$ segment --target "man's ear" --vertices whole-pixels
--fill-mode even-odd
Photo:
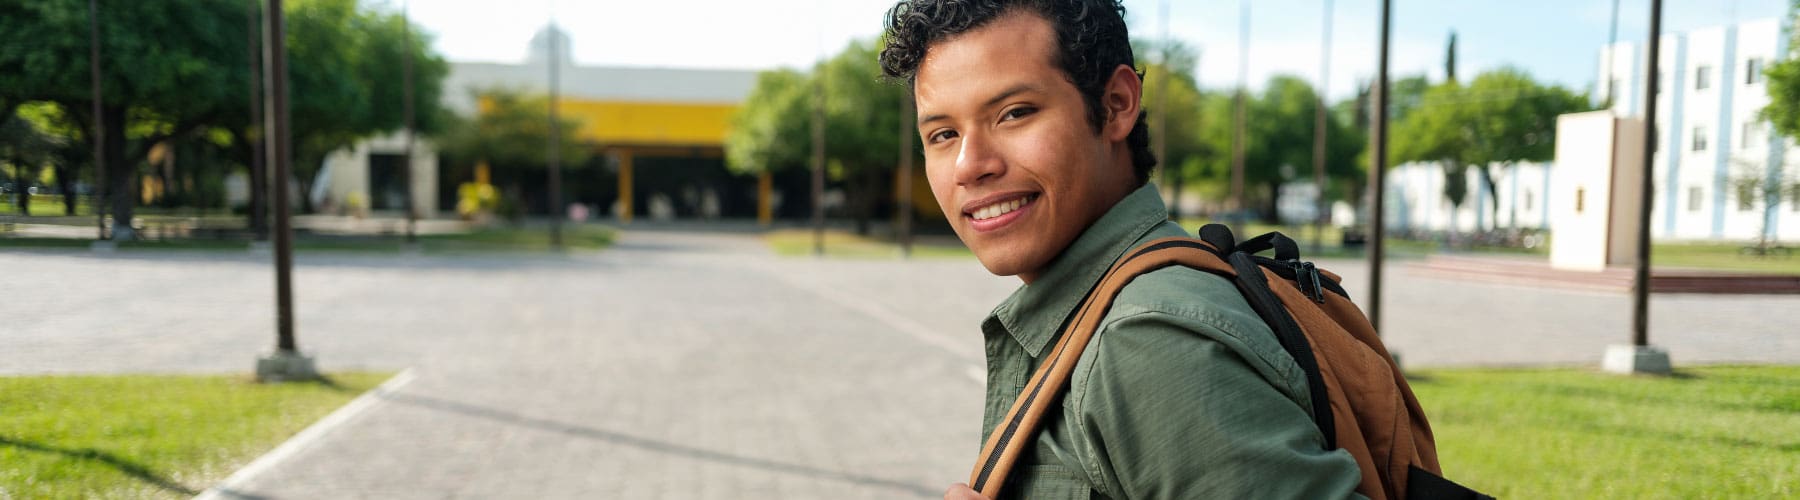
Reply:
[[[1102,130],[1102,134],[1108,141],[1124,141],[1134,127],[1141,112],[1142,80],[1130,66],[1121,64],[1114,69],[1104,89],[1101,101],[1106,111],[1107,118]]]

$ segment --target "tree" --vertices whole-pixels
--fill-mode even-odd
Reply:
[[[1765,71],[1766,81],[1766,90],[1769,96],[1769,102],[1760,114],[1763,119],[1769,120],[1778,134],[1784,137],[1800,137],[1800,59],[1791,57],[1796,50],[1800,50],[1792,42],[1800,40],[1800,32],[1790,32],[1789,56],[1767,66]],[[1790,5],[1789,18],[1800,14],[1800,0],[1796,0]]]
[[[1790,165],[1733,157],[1731,161],[1735,168],[1727,180],[1741,209],[1748,209],[1759,204],[1762,212],[1757,244],[1744,250],[1759,255],[1768,255],[1775,249],[1780,247],[1777,240],[1772,240],[1773,229],[1768,225],[1783,197],[1800,202],[1800,168]]]
[[[479,105],[476,115],[470,119],[446,124],[440,146],[446,155],[466,161],[485,162],[493,169],[498,182],[505,187],[511,202],[518,202],[522,194],[524,177],[547,170],[549,137],[549,96],[501,89],[475,91]],[[559,116],[560,147],[559,151],[563,166],[580,166],[588,162],[592,149],[577,136],[583,122],[565,114]]]
[[[1247,194],[1266,220],[1274,221],[1279,200],[1280,185],[1307,177],[1312,160],[1315,95],[1310,83],[1295,76],[1279,75],[1271,78],[1260,94],[1253,96],[1248,104],[1245,147],[1245,185],[1263,188],[1260,195],[1253,191]],[[1336,184],[1355,183],[1360,175],[1356,160],[1364,145],[1359,134],[1351,133],[1343,115],[1334,113],[1327,116],[1327,154],[1326,169],[1329,182]],[[1206,151],[1229,151],[1233,124],[1231,97],[1221,92],[1202,95],[1200,135]],[[1229,174],[1228,155],[1208,154],[1200,159],[1199,180],[1217,182]]]
[[[101,85],[104,93],[102,147],[104,151],[115,238],[130,239],[138,169],[153,145],[203,128],[229,109],[241,108],[246,88],[240,84],[246,55],[241,44],[246,34],[240,4],[234,0],[185,0],[162,2],[103,2],[98,12],[101,61]],[[76,0],[0,2],[0,102],[51,101],[84,130],[90,130],[95,120],[91,108],[87,2]]]
[[[22,215],[31,215],[29,202],[30,186],[37,178],[41,168],[52,160],[53,153],[59,145],[59,138],[41,132],[32,122],[9,111],[6,115],[0,115],[0,165],[5,165],[11,170],[18,209]]]
[[[250,23],[246,22],[245,0],[174,0],[159,2],[101,1],[99,12],[104,157],[116,238],[129,238],[138,180],[150,149],[162,144],[208,154],[215,146],[228,147],[241,162],[250,163],[247,141],[255,135],[247,113]],[[374,133],[396,129],[401,125],[401,49],[415,52],[420,128],[428,133],[440,128],[439,94],[449,65],[426,50],[430,43],[416,28],[409,40],[397,13],[362,9],[355,0],[299,0],[288,5],[291,113],[296,172],[300,184],[307,187],[326,153]],[[0,107],[9,108],[36,101],[55,102],[75,144],[91,147],[92,133],[87,2],[79,0],[0,1]],[[58,171],[59,180],[76,178]]]
[[[1394,164],[1416,161],[1439,161],[1446,170],[1446,189],[1461,189],[1452,186],[1451,177],[1465,175],[1459,171],[1474,167],[1491,199],[1497,200],[1496,169],[1505,169],[1524,161],[1548,161],[1554,154],[1556,116],[1593,109],[1587,97],[1558,86],[1540,84],[1522,71],[1510,67],[1483,72],[1466,86],[1454,81],[1442,83],[1425,92],[1417,108],[1396,122],[1394,138]],[[1499,221],[1496,203],[1489,206],[1494,221]]]
[[[291,3],[287,15],[290,62],[290,112],[294,174],[302,192],[309,192],[326,155],[371,135],[403,127],[404,87],[401,72],[404,51],[413,51],[416,91],[413,96],[420,131],[427,134],[442,131],[445,113],[439,105],[443,78],[448,75],[448,64],[439,56],[428,51],[429,41],[418,27],[412,27],[409,40],[404,18],[396,13],[360,9],[357,0],[304,0]],[[302,211],[311,211],[310,198],[302,196]]]
[[[786,68],[762,72],[748,99],[733,118],[733,126],[725,145],[728,168],[738,172],[776,171],[807,167],[811,149],[810,116],[815,78],[822,78],[825,100],[825,152],[830,178],[844,183],[859,234],[867,234],[870,221],[887,194],[893,171],[897,168],[899,139],[895,128],[900,121],[899,111],[908,89],[883,79],[878,63],[879,44],[857,39],[836,55],[815,67],[810,75]]]
[[[732,117],[730,130],[725,140],[725,155],[728,169],[737,173],[756,173],[803,167],[806,163],[811,140],[807,125],[810,102],[809,76],[798,71],[786,68],[760,72],[754,86],[743,104]]]
[[[844,183],[858,234],[868,234],[871,220],[882,202],[888,201],[894,172],[898,166],[899,138],[896,131],[902,104],[908,89],[884,79],[878,61],[879,44],[855,39],[838,55],[825,62],[817,73],[824,78],[826,147],[830,177]]]
[[[1203,156],[1216,154],[1202,138],[1200,128],[1202,121],[1202,96],[1195,78],[1198,56],[1194,49],[1179,41],[1169,42],[1138,40],[1133,43],[1135,52],[1149,59],[1153,53],[1157,62],[1144,64],[1144,90],[1142,100],[1148,119],[1152,137],[1164,142],[1163,150],[1157,159],[1163,178],[1170,186],[1173,196],[1169,201],[1170,214],[1176,214],[1185,181],[1201,174]],[[1166,84],[1167,96],[1162,95]]]

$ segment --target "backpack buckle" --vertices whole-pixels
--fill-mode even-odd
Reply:
[[[1288,262],[1290,268],[1294,270],[1296,283],[1305,295],[1320,304],[1326,303],[1319,270],[1313,263],[1296,259]],[[1310,289],[1307,285],[1310,280]]]

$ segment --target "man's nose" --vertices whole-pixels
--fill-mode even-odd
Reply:
[[[1005,170],[1004,162],[996,152],[992,144],[982,134],[967,134],[962,138],[955,165],[955,180],[960,185],[973,185],[1000,176]]]

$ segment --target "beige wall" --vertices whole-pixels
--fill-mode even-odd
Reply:
[[[1611,179],[1607,264],[1614,266],[1626,266],[1635,264],[1640,220],[1642,212],[1642,184],[1644,171],[1643,140],[1644,136],[1643,121],[1637,118],[1621,118],[1614,122],[1613,139],[1613,156],[1610,169]]]

